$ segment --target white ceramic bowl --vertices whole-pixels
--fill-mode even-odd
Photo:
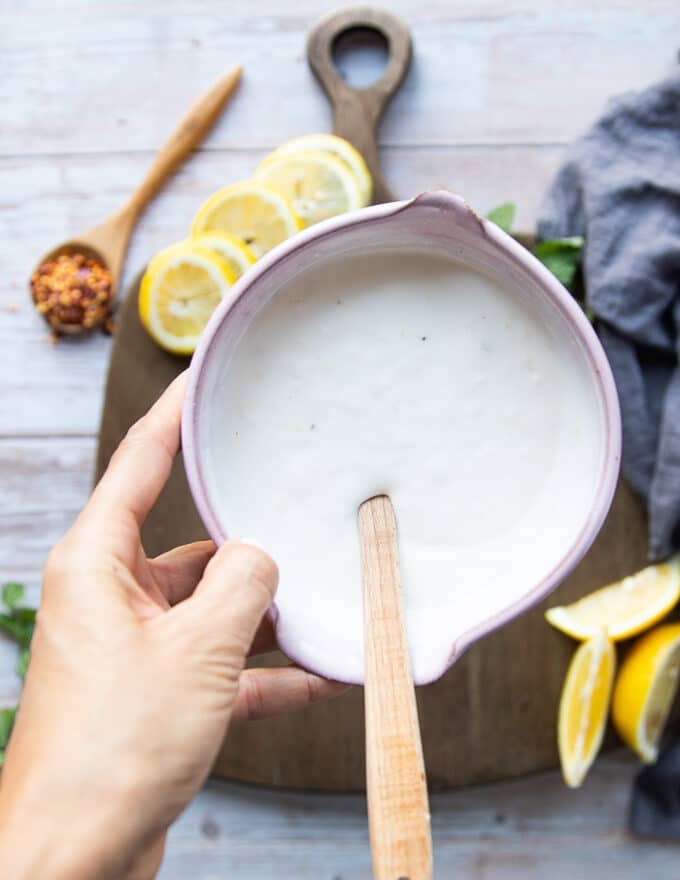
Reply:
[[[564,331],[572,336],[583,357],[599,411],[597,467],[592,489],[592,502],[573,543],[565,547],[541,582],[529,584],[525,594],[500,605],[497,597],[474,624],[461,633],[452,628],[450,646],[427,675],[415,676],[419,685],[440,676],[471,643],[530,607],[557,586],[581,559],[597,535],[609,508],[618,476],[620,457],[620,417],[614,382],[601,345],[580,307],[549,271],[524,248],[493,224],[478,217],[461,198],[446,192],[432,192],[407,201],[371,207],[321,223],[288,240],[266,255],[243,277],[213,315],[191,364],[182,425],[183,454],[188,480],[199,513],[211,537],[219,544],[228,536],[217,513],[226,503],[217,504],[209,478],[210,434],[216,390],[225,379],[229,359],[256,313],[282,288],[306,268],[321,261],[384,248],[434,249],[473,269],[477,269],[519,288],[539,300],[548,300],[562,314]],[[323,672],[333,671],[334,677],[352,682],[362,681],[358,669],[343,666],[340,636],[335,648],[337,655],[329,659],[325,649],[308,648],[313,639],[286,640],[285,634],[280,639],[281,649],[293,660],[310,669]],[[275,606],[270,613],[276,627],[279,617]]]

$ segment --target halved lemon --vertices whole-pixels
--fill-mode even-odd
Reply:
[[[373,186],[371,175],[363,158],[350,142],[336,135],[323,133],[305,135],[288,141],[281,145],[263,161],[285,154],[313,151],[325,152],[335,156],[346,165],[353,174],[361,192],[362,205],[367,205],[371,203]]]
[[[309,226],[317,222],[347,211],[363,207],[362,195],[354,175],[342,161],[329,153],[318,151],[304,151],[268,156],[258,168],[257,179],[261,184],[279,193],[289,201],[294,211],[301,219],[304,226]]]
[[[617,641],[628,638],[650,627],[668,613],[680,599],[680,556],[676,556],[667,562],[647,567],[639,572],[600,589],[570,605],[551,608],[546,613],[546,618],[553,626],[574,638],[582,640],[592,637],[601,629],[605,629],[610,639]]]
[[[224,231],[216,230],[211,232],[201,233],[190,239],[194,244],[204,247],[216,252],[226,261],[236,278],[240,277],[248,268],[256,262],[254,254],[240,238]]]
[[[225,260],[213,251],[189,241],[185,241],[168,247],[151,260],[141,282],[138,307],[142,323],[153,339],[163,348],[175,354],[186,355],[193,353],[201,333],[218,303],[235,281],[236,277]]]
[[[614,689],[612,708],[613,722],[621,738],[647,763],[652,763],[657,759],[659,743],[678,689],[680,670],[680,624],[667,624],[656,628],[637,640],[622,664]]]
[[[302,224],[285,196],[257,181],[245,181],[218,190],[201,206],[192,223],[191,230],[192,237],[215,231],[223,231],[239,237],[257,258],[302,228]]]
[[[570,664],[563,687],[560,703],[558,721],[558,745],[563,775],[567,785],[574,789],[581,785],[600,748],[606,726],[616,663],[615,647],[602,631],[578,647]]]

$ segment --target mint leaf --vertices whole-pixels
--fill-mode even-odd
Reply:
[[[33,609],[22,608],[14,610],[11,614],[0,613],[0,631],[3,631],[17,642],[21,648],[27,648],[30,644],[34,632],[36,611]]]
[[[4,757],[4,752],[10,737],[16,714],[16,708],[12,709],[0,709],[0,766]]]
[[[20,622],[15,620],[13,616],[8,614],[0,613],[0,631],[4,631],[8,635],[21,644],[23,644],[28,634],[26,626]]]
[[[16,671],[20,678],[24,679],[26,674],[30,657],[29,647],[21,648],[17,661]]]
[[[2,601],[8,610],[12,610],[16,607],[23,597],[24,593],[24,587],[22,584],[14,582],[4,583],[2,590]]]
[[[14,620],[28,627],[34,627],[36,620],[37,612],[35,608],[22,607],[14,609],[11,615]]]
[[[490,220],[495,223],[506,233],[510,233],[514,220],[516,212],[516,207],[513,203],[507,202],[498,206],[486,214],[486,219]]]
[[[543,241],[536,245],[533,250],[534,255],[550,270],[565,287],[570,288],[574,281],[581,259],[584,240],[580,237],[570,237]]]
[[[18,606],[24,595],[24,588],[22,584],[12,582],[3,584],[0,598],[7,612],[0,612],[0,630],[10,636],[18,643],[19,651],[16,668],[18,674],[22,679],[25,677],[29,661],[29,649],[35,626],[37,610]],[[4,762],[7,746],[15,720],[16,708],[0,709],[0,768]]]

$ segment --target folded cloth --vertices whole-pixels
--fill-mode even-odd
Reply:
[[[584,236],[583,271],[588,307],[595,316],[597,330],[610,361],[620,397],[623,429],[623,472],[634,489],[648,500],[650,560],[660,560],[680,548],[680,371],[677,364],[680,345],[680,68],[672,77],[640,93],[627,94],[612,101],[601,118],[570,150],[541,207],[538,231],[540,239]]]
[[[680,740],[677,740],[663,752],[655,764],[642,770],[635,779],[630,816],[630,827],[633,832],[641,836],[676,840],[680,841]]]

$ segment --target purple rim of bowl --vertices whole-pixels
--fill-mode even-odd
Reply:
[[[611,369],[596,334],[581,308],[551,272],[525,248],[493,223],[478,216],[461,197],[445,191],[422,193],[413,199],[373,206],[338,216],[317,224],[281,243],[259,260],[237,283],[211,316],[190,364],[182,416],[181,434],[184,465],[190,490],[200,516],[210,536],[218,546],[227,539],[210,503],[198,456],[197,428],[198,420],[197,407],[207,360],[210,356],[217,332],[237,301],[280,261],[293,255],[311,242],[330,236],[342,229],[391,217],[417,204],[450,210],[469,221],[473,220],[488,241],[507,256],[538,284],[563,314],[582,344],[585,356],[589,359],[599,392],[603,418],[602,464],[595,489],[593,505],[577,536],[559,561],[543,579],[519,599],[456,638],[446,661],[437,674],[415,684],[422,685],[438,679],[476,641],[530,608],[550,593],[578,564],[594,541],[608,513],[617,484],[621,453],[621,429],[619,403]],[[299,662],[295,645],[280,641],[280,648],[292,661]],[[268,613],[276,629],[278,613],[275,603]],[[362,684],[359,680],[346,678],[348,684]],[[315,671],[308,661],[305,666]]]

